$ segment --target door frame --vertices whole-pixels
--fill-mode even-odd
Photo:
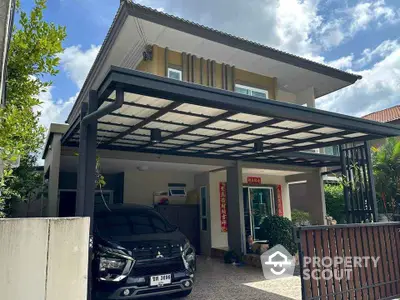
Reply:
[[[275,207],[276,203],[275,205],[276,198],[275,200],[276,194],[276,186],[272,185],[243,185],[243,189],[246,188],[248,189],[247,194],[248,192],[248,201],[250,224],[250,228],[253,238],[254,242],[255,241],[255,235],[254,226],[252,218],[252,209],[250,193],[250,189],[267,189],[271,191],[272,197],[271,202],[271,206],[273,214],[274,216],[276,213]]]

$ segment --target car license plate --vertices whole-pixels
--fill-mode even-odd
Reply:
[[[171,274],[166,274],[162,275],[158,275],[152,276],[150,278],[150,285],[153,286],[161,286],[172,283],[171,282]]]

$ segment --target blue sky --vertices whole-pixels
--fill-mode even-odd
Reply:
[[[175,15],[311,59],[362,75],[363,79],[354,85],[316,100],[318,108],[353,115],[360,116],[373,111],[400,104],[400,1],[394,0],[233,0],[134,0],[140,3]],[[61,56],[60,73],[52,79],[53,84],[49,91],[39,96],[43,102],[40,108],[42,112],[42,123],[47,126],[51,122],[64,122],[79,90],[82,85],[119,6],[119,0],[49,0],[48,7],[45,13],[45,19],[54,23],[66,26],[68,35],[64,44],[65,51]],[[22,8],[29,9],[33,4],[33,0],[22,0]]]

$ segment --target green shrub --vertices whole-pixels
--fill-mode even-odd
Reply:
[[[279,244],[283,246],[293,255],[297,252],[297,246],[293,239],[292,232],[294,225],[292,221],[287,218],[279,216],[274,215],[272,216],[266,216],[260,226],[259,238],[263,240],[268,240],[270,249],[271,248]]]
[[[294,209],[291,213],[292,221],[296,226],[300,226],[309,225],[311,220],[310,215],[309,213],[301,210]]]
[[[324,187],[325,194],[326,210],[327,214],[335,219],[339,223],[344,223],[346,218],[345,209],[345,203],[343,189],[341,185],[330,184],[326,184]]]

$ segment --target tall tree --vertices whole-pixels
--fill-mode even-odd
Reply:
[[[372,154],[373,168],[376,186],[377,197],[379,201],[379,208],[381,212],[385,213],[389,216],[394,213],[399,213],[400,207],[400,199],[399,195],[400,181],[400,142],[395,138],[388,138],[382,146],[378,148],[372,148]]]
[[[41,103],[38,97],[40,93],[46,91],[53,83],[46,79],[58,73],[59,55],[63,50],[62,43],[66,36],[66,31],[65,27],[46,22],[43,18],[43,12],[46,8],[46,0],[35,0],[35,7],[28,13],[22,11],[18,0],[16,12],[19,18],[19,25],[14,27],[9,52],[7,71],[7,90],[6,107],[0,110],[0,158],[6,162],[12,160],[19,156],[22,163],[31,162],[28,156],[37,155],[43,144],[45,128],[39,122],[40,112],[37,108]],[[11,180],[13,176],[11,166],[6,163],[3,175],[0,180],[0,217],[5,200],[14,194]],[[23,199],[25,195],[20,195]]]

